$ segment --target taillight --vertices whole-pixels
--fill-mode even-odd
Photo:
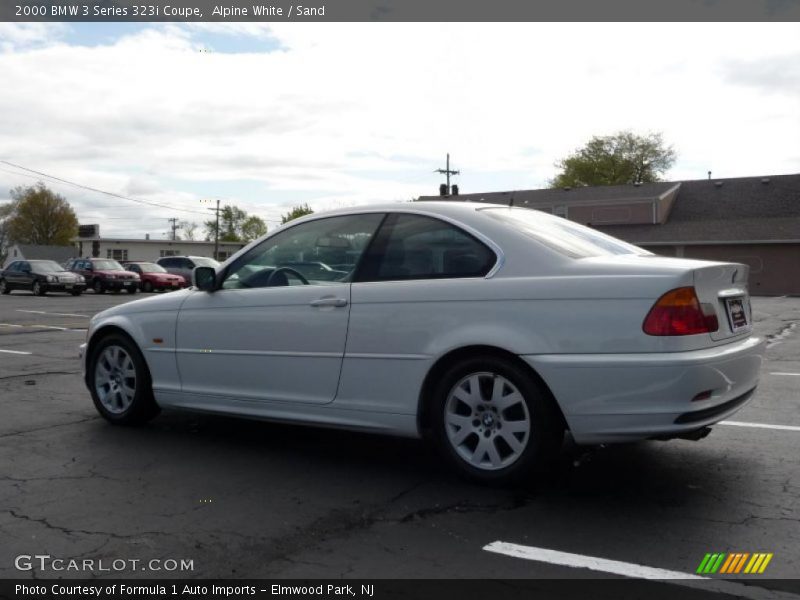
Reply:
[[[643,324],[643,329],[646,334],[656,336],[677,336],[710,333],[718,330],[718,321],[713,305],[699,303],[694,287],[683,287],[672,290],[661,296],[649,312]]]

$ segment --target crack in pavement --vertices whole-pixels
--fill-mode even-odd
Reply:
[[[13,518],[43,525],[48,529],[66,534],[72,536],[78,535],[91,536],[104,536],[110,539],[130,540],[138,537],[149,536],[166,536],[171,537],[179,534],[175,533],[156,531],[144,531],[131,534],[121,534],[113,532],[76,529],[53,524],[45,517],[37,518],[22,513],[13,508],[2,511],[11,515]]]
[[[0,434],[0,439],[42,431],[82,423],[102,418],[98,415],[97,415],[79,420],[61,423],[30,429]]]
[[[0,381],[9,380],[17,378],[40,376],[53,375],[66,375],[79,374],[82,372],[79,370],[75,371],[52,371],[34,372],[30,372],[13,375],[4,376],[0,377]]]
[[[419,488],[427,482],[421,482],[407,488],[381,504],[370,507],[345,510],[335,509],[304,527],[300,527],[293,533],[273,541],[269,544],[272,548],[272,560],[281,560],[289,562],[297,562],[291,557],[301,551],[307,551],[326,541],[368,530],[377,524],[386,523],[405,524],[411,522],[418,522],[438,515],[456,513],[461,514],[477,512],[486,513],[519,509],[529,505],[533,498],[517,493],[505,501],[485,504],[463,501],[423,508],[395,517],[389,516],[391,505],[404,496]]]

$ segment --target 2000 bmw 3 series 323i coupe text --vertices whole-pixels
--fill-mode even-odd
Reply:
[[[98,411],[113,424],[144,423],[164,407],[432,438],[455,468],[477,480],[505,482],[528,476],[557,453],[567,428],[578,443],[591,444],[653,438],[696,437],[743,406],[755,391],[763,352],[763,340],[752,336],[746,265],[661,257],[562,218],[527,209],[459,202],[423,202],[354,208],[301,218],[250,244],[217,268],[196,267],[193,288],[112,307],[92,318],[83,352],[86,382]]]

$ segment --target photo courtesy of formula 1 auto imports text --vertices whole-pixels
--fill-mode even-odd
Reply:
[[[317,599],[800,600],[800,59],[800,0],[569,0],[465,2],[454,0],[152,0],[10,0],[0,3],[0,600]]]

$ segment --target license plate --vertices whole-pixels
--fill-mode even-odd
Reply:
[[[72,289],[74,284],[68,283],[66,284],[65,285],[65,289]]]
[[[731,330],[735,333],[749,328],[750,324],[748,320],[746,303],[744,298],[734,298],[725,300]]]
[[[124,282],[124,284],[122,285],[128,286],[132,284],[132,282]]]

